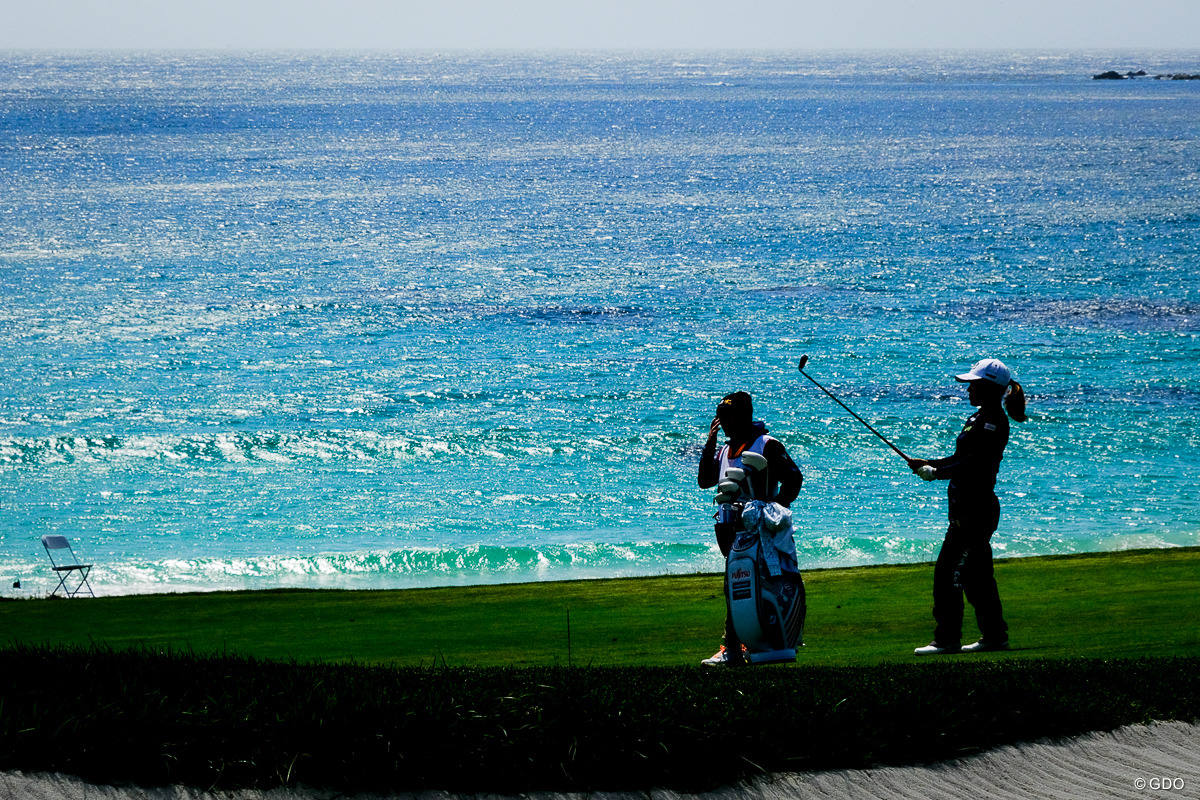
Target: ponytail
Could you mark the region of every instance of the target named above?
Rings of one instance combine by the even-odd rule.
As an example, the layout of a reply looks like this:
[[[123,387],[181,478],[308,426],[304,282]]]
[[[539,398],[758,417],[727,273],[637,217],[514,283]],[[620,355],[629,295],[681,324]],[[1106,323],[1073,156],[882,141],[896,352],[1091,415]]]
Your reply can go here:
[[[1027,420],[1026,409],[1026,401],[1025,394],[1021,385],[1016,380],[1011,380],[1004,399],[1004,406],[1009,416],[1014,420],[1018,422],[1023,422]]]

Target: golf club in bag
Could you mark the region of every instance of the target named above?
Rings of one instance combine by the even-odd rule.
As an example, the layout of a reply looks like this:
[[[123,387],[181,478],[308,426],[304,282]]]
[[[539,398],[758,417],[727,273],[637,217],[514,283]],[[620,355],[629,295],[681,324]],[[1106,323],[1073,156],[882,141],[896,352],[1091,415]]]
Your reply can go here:
[[[728,468],[720,485],[718,520],[734,524],[737,532],[726,562],[725,589],[735,632],[746,649],[746,659],[750,665],[796,661],[797,646],[802,646],[802,633],[806,614],[805,591],[800,573],[782,568],[780,554],[795,565],[795,547],[790,512],[778,504],[759,502],[754,497],[751,474],[766,469],[768,461],[760,454],[746,451],[740,458],[742,466]]]

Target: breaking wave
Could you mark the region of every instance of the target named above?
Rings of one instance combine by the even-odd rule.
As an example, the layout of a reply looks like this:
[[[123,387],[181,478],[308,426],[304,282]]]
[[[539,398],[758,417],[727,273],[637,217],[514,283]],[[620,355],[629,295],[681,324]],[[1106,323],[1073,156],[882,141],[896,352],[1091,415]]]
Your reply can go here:
[[[723,563],[715,545],[636,542],[620,544],[590,543],[520,547],[478,545],[456,548],[420,548],[342,553],[247,556],[231,558],[206,557],[152,559],[125,557],[104,564],[99,556],[90,580],[97,596],[208,591],[262,590],[275,588],[388,589],[676,574],[718,571]],[[31,597],[45,596],[56,586],[46,566],[37,560],[7,567],[14,570],[22,585],[20,594]]]

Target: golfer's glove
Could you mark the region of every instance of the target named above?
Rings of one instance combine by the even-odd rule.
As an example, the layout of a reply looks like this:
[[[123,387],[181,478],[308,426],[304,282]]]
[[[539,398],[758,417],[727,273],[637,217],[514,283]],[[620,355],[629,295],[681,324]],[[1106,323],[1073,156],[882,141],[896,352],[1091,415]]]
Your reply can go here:
[[[924,465],[918,469],[917,474],[919,477],[926,481],[932,481],[936,479],[937,475],[936,469],[930,465]]]

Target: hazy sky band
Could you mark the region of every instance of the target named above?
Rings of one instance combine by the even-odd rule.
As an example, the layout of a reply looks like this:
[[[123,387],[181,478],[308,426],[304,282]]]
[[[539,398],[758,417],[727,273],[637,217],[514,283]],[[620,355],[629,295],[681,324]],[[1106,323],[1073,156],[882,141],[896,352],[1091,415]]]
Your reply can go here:
[[[391,0],[37,0],[1,0],[0,48],[5,49],[212,49],[339,49],[490,48],[515,49],[657,48],[670,49],[758,48],[781,49],[863,48],[1200,48],[1200,2],[1194,0],[953,0],[852,0],[839,3],[817,0],[594,0],[583,4],[558,0]]]

